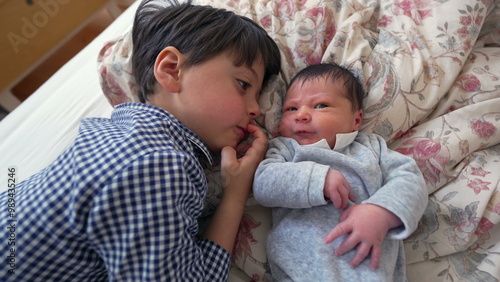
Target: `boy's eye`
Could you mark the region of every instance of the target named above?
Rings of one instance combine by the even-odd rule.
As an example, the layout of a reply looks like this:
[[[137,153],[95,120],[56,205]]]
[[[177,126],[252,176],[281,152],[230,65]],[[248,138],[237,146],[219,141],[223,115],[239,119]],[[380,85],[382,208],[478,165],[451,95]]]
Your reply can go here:
[[[286,111],[297,111],[297,108],[295,107],[290,107],[286,108]]]
[[[328,105],[326,104],[319,104],[318,105],[317,104],[315,108],[317,109],[320,109],[328,107]]]
[[[241,80],[237,80],[241,87],[246,90],[249,86],[250,88],[250,84],[246,82]]]

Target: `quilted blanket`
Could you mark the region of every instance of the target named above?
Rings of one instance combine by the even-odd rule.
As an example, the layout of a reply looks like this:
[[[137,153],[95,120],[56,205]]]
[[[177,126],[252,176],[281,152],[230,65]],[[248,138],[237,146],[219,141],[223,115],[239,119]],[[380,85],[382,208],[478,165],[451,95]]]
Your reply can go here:
[[[275,135],[281,99],[287,82],[299,70],[308,65],[321,62],[334,62],[350,67],[362,80],[365,90],[363,131],[376,133],[384,137],[391,148],[415,159],[425,177],[430,200],[418,229],[405,243],[408,281],[498,281],[500,277],[500,9],[499,0],[237,0],[197,0],[197,4],[205,4],[228,9],[251,18],[265,28],[280,47],[283,62],[281,75],[264,92],[260,102],[265,114],[260,121],[271,136]],[[264,245],[266,233],[271,224],[270,211],[250,201],[241,224],[233,259],[234,265],[230,276],[232,281],[267,281],[268,271]],[[133,98],[133,77],[126,77],[120,86],[120,77],[132,72],[122,72],[120,67],[107,68],[105,62],[114,55],[113,61],[129,58],[128,40],[126,36],[118,40],[126,47],[117,48],[105,47],[100,59],[100,69],[104,90],[111,103],[116,104]],[[216,168],[206,168],[211,190],[208,207],[216,205],[220,187]]]

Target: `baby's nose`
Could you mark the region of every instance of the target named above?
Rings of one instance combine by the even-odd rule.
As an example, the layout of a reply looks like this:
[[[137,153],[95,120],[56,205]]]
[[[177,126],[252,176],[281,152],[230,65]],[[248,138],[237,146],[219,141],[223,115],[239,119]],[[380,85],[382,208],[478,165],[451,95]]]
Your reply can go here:
[[[297,112],[296,119],[299,121],[306,121],[310,120],[310,115],[309,110],[305,107],[300,107]]]

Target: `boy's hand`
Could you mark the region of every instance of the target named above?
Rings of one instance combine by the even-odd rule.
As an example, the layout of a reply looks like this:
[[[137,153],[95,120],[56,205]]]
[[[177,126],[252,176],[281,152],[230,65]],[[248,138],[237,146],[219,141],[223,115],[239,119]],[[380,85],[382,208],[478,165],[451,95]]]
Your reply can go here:
[[[396,227],[402,224],[398,217],[388,210],[379,206],[371,204],[361,204],[351,206],[342,213],[340,220],[342,221],[324,238],[327,245],[345,234],[351,233],[347,237],[338,247],[335,251],[335,255],[340,256],[354,248],[357,247],[356,253],[350,263],[351,267],[357,267],[371,252],[371,261],[370,266],[374,271],[378,266],[381,254],[381,248],[383,240],[389,229]]]
[[[324,186],[324,196],[330,200],[333,204],[335,208],[340,209],[345,209],[348,203],[348,199],[354,201],[355,199],[348,182],[342,174],[338,170],[329,169],[326,178]]]
[[[239,154],[246,149],[245,154],[238,159],[236,150],[229,146],[223,148],[221,154],[221,171],[222,183],[225,190],[224,194],[233,192],[246,201],[251,188],[255,171],[260,162],[263,160],[268,144],[268,140],[265,134],[257,125],[249,124],[247,128],[248,132],[255,138],[251,144],[240,144],[237,149]]]
[[[221,157],[221,172],[222,184],[224,189],[222,198],[210,222],[203,235],[206,238],[218,244],[231,253],[233,249],[236,236],[247,199],[251,190],[255,171],[259,163],[264,157],[268,142],[264,132],[258,127],[254,125],[248,125],[247,129],[249,133],[253,135],[254,139],[244,156],[238,159],[236,150],[230,146],[222,148]]]

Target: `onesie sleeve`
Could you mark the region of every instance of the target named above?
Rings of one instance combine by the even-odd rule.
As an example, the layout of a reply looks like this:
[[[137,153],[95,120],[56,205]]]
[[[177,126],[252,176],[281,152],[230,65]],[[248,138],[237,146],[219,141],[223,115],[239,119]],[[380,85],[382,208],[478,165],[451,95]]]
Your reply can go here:
[[[288,142],[287,138],[278,137],[271,140],[269,144],[269,148],[264,161],[262,161],[256,171],[253,189],[254,198],[263,206],[272,207],[297,208],[308,208],[314,206],[323,205],[327,204],[323,192],[324,185],[329,166],[320,164],[310,161],[293,162],[293,160],[296,148],[292,142]]]
[[[197,219],[203,206],[206,186],[189,176],[197,169],[192,159],[177,152],[156,152],[140,158],[129,165],[110,181],[95,198],[95,202],[89,214],[87,227],[88,241],[104,261],[111,281],[170,281],[174,280],[205,281],[226,281],[230,264],[230,255],[225,249],[213,242],[205,239],[198,240],[196,236],[198,230]]]
[[[400,218],[403,223],[401,227],[395,228],[389,231],[388,235],[393,239],[405,239],[414,232],[423,213],[427,205],[428,199],[427,189],[421,172],[413,159],[397,152],[389,149],[382,137],[374,135],[371,142],[374,149],[379,155],[379,163],[383,177],[383,184],[381,188],[368,199],[362,202],[378,205],[385,208],[393,213]]]

